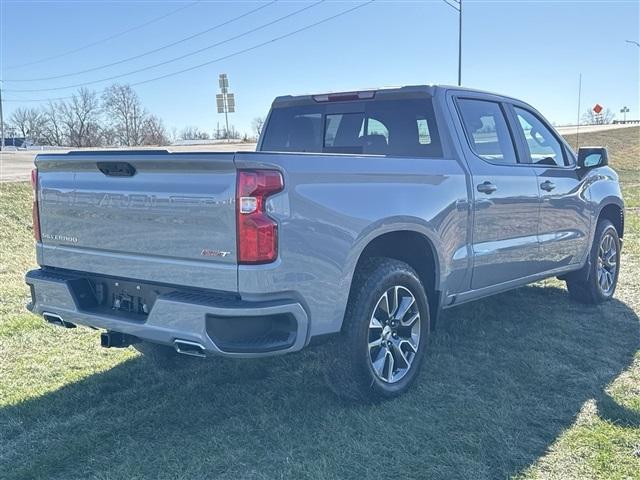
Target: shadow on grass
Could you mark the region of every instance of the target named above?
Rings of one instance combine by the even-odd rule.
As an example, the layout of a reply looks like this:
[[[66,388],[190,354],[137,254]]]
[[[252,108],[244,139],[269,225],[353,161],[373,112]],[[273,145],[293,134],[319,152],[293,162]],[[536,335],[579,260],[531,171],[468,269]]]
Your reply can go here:
[[[639,425],[638,415],[617,404],[604,390],[629,365],[640,346],[640,322],[634,311],[618,300],[596,308],[572,303],[563,289],[528,287],[446,312],[432,338],[425,367],[415,388],[401,398],[378,405],[347,405],[334,398],[324,386],[318,350],[264,360],[189,362],[172,371],[157,371],[141,357],[47,395],[0,410],[0,478],[364,478],[502,478],[519,473],[540,457],[563,430],[572,424],[585,401],[594,399],[602,417],[623,425]]]

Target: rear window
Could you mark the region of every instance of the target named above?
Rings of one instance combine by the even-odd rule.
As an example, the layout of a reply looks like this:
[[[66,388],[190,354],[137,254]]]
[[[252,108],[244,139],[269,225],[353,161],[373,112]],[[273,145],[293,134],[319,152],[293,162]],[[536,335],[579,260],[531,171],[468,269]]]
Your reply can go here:
[[[374,154],[396,156],[441,157],[442,151],[433,112],[432,102],[427,99],[407,99],[403,100],[376,100],[361,102],[348,102],[320,103],[301,106],[276,107],[272,110],[262,143],[261,151],[367,154]]]

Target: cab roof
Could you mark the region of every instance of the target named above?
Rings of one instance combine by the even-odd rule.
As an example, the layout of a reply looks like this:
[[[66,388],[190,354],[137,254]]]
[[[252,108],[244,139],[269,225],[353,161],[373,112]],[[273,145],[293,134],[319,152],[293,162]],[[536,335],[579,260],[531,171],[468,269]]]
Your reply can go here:
[[[477,89],[456,86],[442,85],[409,85],[411,86],[391,87],[369,88],[347,91],[312,94],[277,96],[273,102],[272,107],[279,107],[336,101],[345,101],[379,99],[410,98],[429,97],[433,97],[438,90],[452,90],[477,93],[507,98],[512,98],[507,96]]]

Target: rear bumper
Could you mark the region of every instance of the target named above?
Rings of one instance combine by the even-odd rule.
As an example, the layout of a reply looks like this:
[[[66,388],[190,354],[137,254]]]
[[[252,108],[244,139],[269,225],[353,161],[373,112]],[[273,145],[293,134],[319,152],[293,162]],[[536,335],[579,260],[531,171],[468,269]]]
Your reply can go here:
[[[199,292],[169,291],[158,295],[146,318],[131,319],[114,311],[105,310],[95,311],[82,307],[83,300],[79,299],[74,288],[81,274],[56,270],[36,269],[27,273],[25,281],[31,288],[32,301],[27,308],[37,314],[47,313],[59,316],[66,322],[128,334],[150,342],[172,346],[176,340],[199,343],[207,354],[236,357],[256,357],[287,353],[300,350],[308,343],[308,316],[300,303],[292,300],[270,300],[249,302],[233,297],[225,297]],[[256,327],[269,321],[280,328],[285,325],[290,334],[277,336],[280,340],[270,343],[268,334],[256,338]],[[246,343],[242,341],[242,335],[248,335]]]

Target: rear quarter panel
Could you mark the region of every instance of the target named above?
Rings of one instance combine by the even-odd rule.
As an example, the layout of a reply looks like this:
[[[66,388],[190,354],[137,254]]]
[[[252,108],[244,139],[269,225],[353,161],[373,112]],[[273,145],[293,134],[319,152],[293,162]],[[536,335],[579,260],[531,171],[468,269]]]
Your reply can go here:
[[[285,190],[269,199],[267,207],[271,216],[279,222],[279,257],[275,263],[261,266],[239,266],[238,289],[243,298],[260,297],[269,292],[274,296],[297,297],[309,312],[312,336],[340,331],[355,267],[362,251],[371,240],[387,232],[403,230],[419,232],[430,240],[438,254],[440,290],[458,289],[468,268],[467,235],[468,210],[466,177],[462,168],[455,159],[393,158],[380,156],[268,153],[237,153],[235,160],[237,168],[277,168],[284,174]]]

